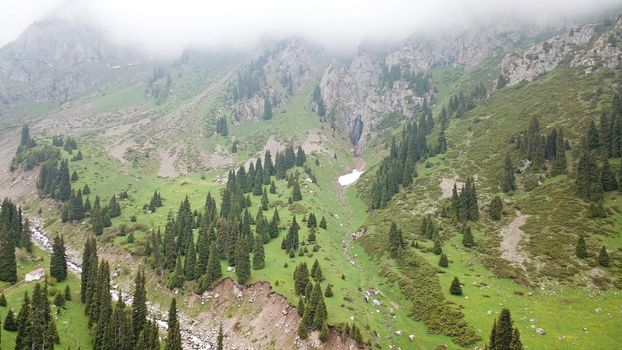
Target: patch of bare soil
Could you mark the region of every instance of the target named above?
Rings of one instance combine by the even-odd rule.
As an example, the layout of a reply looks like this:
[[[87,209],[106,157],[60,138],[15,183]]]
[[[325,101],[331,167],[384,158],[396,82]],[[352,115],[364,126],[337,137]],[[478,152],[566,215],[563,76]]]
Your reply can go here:
[[[521,241],[527,239],[520,227],[525,224],[527,217],[528,216],[517,212],[517,216],[511,223],[504,227],[501,231],[502,240],[501,245],[501,257],[506,260],[519,265],[523,268],[523,263],[528,259],[527,254],[521,249],[520,245]]]
[[[161,150],[159,153],[160,160],[159,163],[158,176],[163,177],[176,177],[180,175],[177,169],[175,164],[177,160],[177,149],[173,148],[169,150]]]
[[[459,190],[464,184],[463,182],[457,181],[457,177],[453,177],[455,178],[443,178],[441,181],[440,185],[442,193],[442,198],[452,198],[453,188],[455,184]]]
[[[23,202],[27,198],[36,194],[36,183],[39,172],[39,166],[29,171],[26,171],[20,168],[11,173],[10,167],[19,143],[20,137],[20,131],[17,127],[16,129],[0,133],[0,200],[6,197],[9,197],[19,202]]]
[[[251,348],[256,349],[299,349],[303,350],[320,349],[356,349],[356,343],[351,338],[343,338],[335,331],[331,329],[327,343],[322,343],[318,340],[319,332],[310,332],[308,340],[301,340],[297,335],[297,329],[301,318],[298,314],[295,307],[289,303],[285,297],[273,291],[268,282],[258,282],[244,288],[237,285],[232,280],[227,278],[219,283],[210,291],[205,293],[200,297],[195,296],[184,299],[190,309],[207,306],[207,310],[194,319],[193,326],[195,334],[202,334],[213,343],[216,339],[220,322],[222,322],[226,348],[237,349]]]
[[[303,141],[302,148],[304,149],[305,153],[310,154],[315,152],[320,153],[327,153],[328,151],[324,145],[327,140],[325,136],[321,132],[321,131],[317,129],[312,129],[314,130],[310,130],[308,135],[304,142]]]

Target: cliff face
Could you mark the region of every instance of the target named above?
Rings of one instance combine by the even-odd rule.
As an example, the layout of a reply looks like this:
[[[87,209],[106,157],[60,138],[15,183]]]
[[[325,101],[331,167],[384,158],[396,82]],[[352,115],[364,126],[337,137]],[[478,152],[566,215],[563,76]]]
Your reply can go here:
[[[532,46],[526,49],[507,54],[500,65],[500,71],[511,86],[523,80],[530,81],[541,75],[554,69],[564,62],[569,62],[570,67],[583,69],[588,74],[602,67],[613,68],[619,65],[622,61],[622,51],[620,47],[622,40],[622,18],[618,18],[614,24],[588,24],[575,27],[564,33]]]
[[[109,42],[96,29],[59,20],[50,20],[34,23],[15,40],[0,49],[0,109],[9,110],[20,104],[37,102],[42,103],[62,103],[98,85],[141,61],[142,57],[130,51],[118,47]]]
[[[238,71],[237,76],[230,84],[229,89],[230,104],[232,111],[232,119],[234,123],[242,123],[253,120],[259,120],[263,118],[268,118],[266,109],[276,109],[298,93],[317,74],[322,58],[321,51],[300,39],[286,39],[278,43]]]
[[[512,21],[499,21],[476,27],[453,35],[421,36],[413,36],[406,40],[397,48],[381,55],[361,49],[349,65],[333,62],[325,72],[320,83],[321,96],[327,112],[334,118],[335,126],[346,133],[355,148],[364,147],[369,139],[376,133],[378,124],[390,113],[397,111],[407,118],[411,118],[425,102],[431,103],[435,95],[434,81],[425,73],[434,67],[450,66],[465,68],[474,67],[486,59],[512,48],[523,38],[535,35],[546,29],[529,26]]]

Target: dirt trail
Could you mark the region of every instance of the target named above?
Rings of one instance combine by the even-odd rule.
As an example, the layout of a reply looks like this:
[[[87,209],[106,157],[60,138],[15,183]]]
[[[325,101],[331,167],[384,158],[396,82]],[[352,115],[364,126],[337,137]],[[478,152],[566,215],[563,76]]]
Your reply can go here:
[[[501,257],[506,260],[519,265],[524,268],[523,263],[528,259],[527,255],[520,247],[521,240],[525,240],[527,239],[520,227],[526,223],[527,215],[517,212],[517,216],[511,223],[504,227],[501,231],[502,240],[501,245]]]

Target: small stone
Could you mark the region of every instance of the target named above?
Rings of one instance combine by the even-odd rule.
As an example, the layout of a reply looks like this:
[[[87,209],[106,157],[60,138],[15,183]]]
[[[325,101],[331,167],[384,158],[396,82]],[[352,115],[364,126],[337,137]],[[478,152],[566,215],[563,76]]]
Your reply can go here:
[[[535,330],[537,334],[541,335],[545,335],[545,333],[544,329],[540,328],[536,328],[536,330]]]
[[[412,342],[414,342],[414,335],[412,334],[409,335],[409,340]]]

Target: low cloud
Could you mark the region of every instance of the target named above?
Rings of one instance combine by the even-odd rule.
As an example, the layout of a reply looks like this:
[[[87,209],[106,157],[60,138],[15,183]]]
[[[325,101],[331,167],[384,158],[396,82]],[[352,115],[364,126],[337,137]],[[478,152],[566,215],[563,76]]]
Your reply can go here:
[[[622,0],[522,0],[518,1],[492,0],[387,0],[381,1],[357,0],[325,0],[303,1],[281,0],[254,1],[240,0],[212,1],[202,0],[151,1],[141,0],[27,0],[9,0],[0,17],[0,46],[12,40],[33,21],[53,17],[82,21],[101,28],[114,40],[129,45],[141,47],[154,54],[177,55],[184,47],[216,47],[249,48],[266,35],[274,37],[297,35],[316,41],[332,50],[352,50],[363,40],[396,40],[418,31],[430,32],[463,26],[500,17],[510,16],[542,22],[553,19],[572,18],[593,14],[622,6]]]

